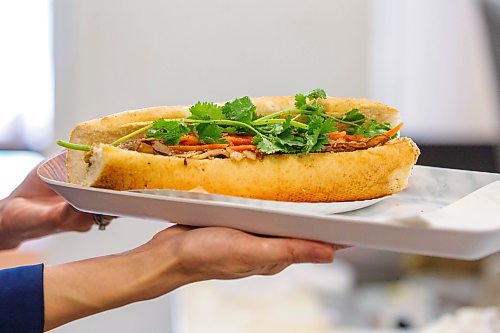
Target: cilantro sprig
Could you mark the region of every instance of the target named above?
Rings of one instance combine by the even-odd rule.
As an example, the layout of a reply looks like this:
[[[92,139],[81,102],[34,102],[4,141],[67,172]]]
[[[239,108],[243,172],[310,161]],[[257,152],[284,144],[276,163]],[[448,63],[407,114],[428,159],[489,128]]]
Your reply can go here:
[[[345,113],[343,117],[339,119],[339,122],[349,125],[347,129],[347,133],[353,135],[357,135],[359,134],[366,138],[369,138],[378,135],[383,134],[392,128],[391,127],[390,123],[381,123],[377,121],[373,120],[368,120],[357,108]]]
[[[191,115],[187,118],[180,120],[160,120],[154,123],[152,128],[148,130],[147,136],[163,140],[164,144],[178,144],[182,136],[190,132],[196,133],[202,143],[207,144],[224,142],[223,133],[248,134],[254,136],[254,142],[262,153],[266,154],[281,153],[305,153],[321,151],[329,139],[324,134],[335,131],[335,125],[333,121],[324,115],[323,105],[319,103],[319,98],[326,98],[326,92],[321,89],[317,89],[306,95],[296,95],[296,102],[297,110],[282,111],[266,116],[257,116],[256,107],[247,96],[226,103],[221,106],[213,103],[199,102],[190,108]],[[302,121],[293,120],[291,114],[305,116]]]
[[[380,123],[374,120],[370,120],[357,109],[353,109],[340,117],[331,116],[325,112],[321,99],[327,98],[326,92],[322,89],[315,89],[307,94],[295,94],[294,108],[275,112],[265,116],[259,116],[256,112],[256,107],[248,96],[233,100],[222,105],[206,102],[198,102],[189,109],[191,114],[188,118],[176,119],[160,119],[129,134],[113,142],[115,146],[141,133],[146,132],[146,137],[159,139],[166,145],[178,145],[183,135],[195,133],[203,144],[225,143],[224,133],[252,135],[254,143],[263,154],[287,153],[302,154],[322,151],[329,140],[326,134],[337,131],[338,124],[343,124],[348,134],[355,135],[359,134],[366,138],[385,133],[391,128],[390,123]],[[77,146],[60,141],[59,144],[71,149],[90,150],[88,146]]]

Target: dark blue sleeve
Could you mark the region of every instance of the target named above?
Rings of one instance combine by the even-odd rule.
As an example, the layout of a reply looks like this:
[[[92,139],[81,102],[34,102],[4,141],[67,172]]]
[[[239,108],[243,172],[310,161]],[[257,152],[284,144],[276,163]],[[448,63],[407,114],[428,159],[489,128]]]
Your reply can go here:
[[[43,332],[44,322],[44,305],[43,282],[43,264],[28,266],[0,270],[0,332],[19,333],[29,332],[34,333]]]

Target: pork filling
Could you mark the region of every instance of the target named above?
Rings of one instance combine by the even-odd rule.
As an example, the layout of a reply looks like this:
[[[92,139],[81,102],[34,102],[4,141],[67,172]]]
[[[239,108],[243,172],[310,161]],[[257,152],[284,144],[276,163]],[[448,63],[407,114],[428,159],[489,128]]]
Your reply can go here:
[[[260,153],[256,147],[252,145],[248,145],[242,146],[225,144],[205,145],[166,145],[160,140],[153,138],[144,138],[127,141],[117,147],[124,149],[143,153],[200,160],[205,159],[224,158],[228,158],[235,161],[240,161],[246,159],[254,160],[262,158],[264,154]],[[358,136],[345,135],[345,131],[330,136],[330,141],[325,146],[322,152],[331,152],[335,153],[344,152],[350,152],[358,150],[364,150],[383,145],[392,138],[384,134],[375,136],[371,138],[365,138]]]

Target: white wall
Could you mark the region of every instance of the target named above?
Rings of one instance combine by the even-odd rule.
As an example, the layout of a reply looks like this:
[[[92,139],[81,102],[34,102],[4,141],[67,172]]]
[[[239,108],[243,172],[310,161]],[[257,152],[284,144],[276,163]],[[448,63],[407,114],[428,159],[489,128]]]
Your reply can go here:
[[[190,0],[148,1],[99,0],[55,0],[56,138],[65,138],[77,122],[124,110],[146,106],[193,103],[199,100],[223,100],[243,95],[292,94],[322,86],[333,96],[365,96],[367,91],[366,81],[367,25],[367,0],[344,0],[340,1],[320,0],[250,0],[246,1],[224,0],[200,1]],[[103,233],[95,231],[88,235],[60,235],[50,240],[48,262],[61,262],[123,250],[145,241],[164,225],[160,223],[125,219],[114,222],[110,229]],[[168,297],[85,319],[62,328],[57,332],[168,332]]]
[[[400,109],[405,125],[404,132],[421,143],[436,143],[461,144],[465,143],[486,144],[500,144],[500,98],[494,64],[480,1],[460,0],[373,0],[371,3],[373,11],[371,30],[370,88],[370,96]]]
[[[406,123],[404,133],[424,143],[497,143],[500,139],[500,118],[498,93],[489,46],[477,1],[387,0],[309,0],[238,0],[169,0],[124,1],[120,0],[55,0],[56,136],[65,138],[76,122],[128,109],[156,105],[193,103],[199,100],[223,100],[243,95],[291,94],[322,86],[333,96],[370,97],[399,108]]]
[[[156,105],[193,103],[199,100],[222,100],[244,95],[291,94],[323,86],[332,96],[365,96],[367,91],[366,82],[367,26],[367,1],[287,0],[256,0],[240,1],[228,0],[198,1],[194,0],[100,1],[56,0],[55,48],[56,64],[56,135],[66,137],[75,122],[127,109]]]

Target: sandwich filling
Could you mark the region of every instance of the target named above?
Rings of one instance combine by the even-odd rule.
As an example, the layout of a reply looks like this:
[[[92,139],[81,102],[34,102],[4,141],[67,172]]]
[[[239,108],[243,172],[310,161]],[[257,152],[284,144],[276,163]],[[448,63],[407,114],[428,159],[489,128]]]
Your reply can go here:
[[[193,159],[227,158],[237,161],[246,159],[255,160],[271,154],[339,153],[367,149],[383,145],[397,136],[402,124],[392,128],[389,123],[382,123],[368,118],[357,109],[352,109],[341,117],[335,117],[326,113],[321,100],[328,97],[323,89],[316,89],[307,94],[296,94],[294,108],[279,111],[265,116],[256,115],[256,107],[248,97],[239,98],[221,105],[207,102],[198,102],[189,109],[191,114],[188,118],[170,119],[159,119],[111,143],[113,146],[142,153]],[[85,160],[89,162],[93,147],[68,143],[60,141],[59,144],[68,148],[88,151]]]
[[[197,159],[230,158],[231,160],[240,161],[244,159],[256,160],[262,158],[264,155],[253,142],[253,137],[249,136],[245,136],[223,135],[228,143],[210,144],[203,144],[195,134],[193,133],[182,137],[178,145],[166,145],[161,139],[149,138],[135,139],[121,143],[118,147],[124,149],[150,154],[186,158]],[[384,134],[375,136],[370,138],[365,138],[360,135],[349,135],[344,131],[327,133],[329,141],[324,146],[321,152],[350,152],[358,150],[362,150],[382,145],[391,139],[390,136]]]

